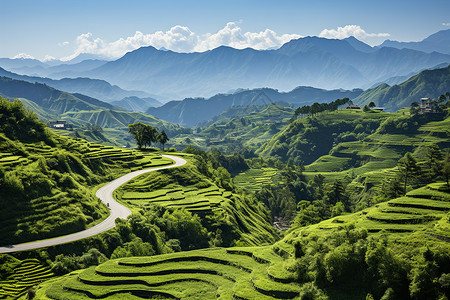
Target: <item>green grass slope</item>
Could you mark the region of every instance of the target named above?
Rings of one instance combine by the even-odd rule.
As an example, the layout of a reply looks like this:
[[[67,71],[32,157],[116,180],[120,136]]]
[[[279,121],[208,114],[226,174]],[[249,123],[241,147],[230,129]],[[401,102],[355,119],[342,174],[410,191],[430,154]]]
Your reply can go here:
[[[24,81],[11,79],[6,77],[0,77],[0,94],[5,97],[20,98],[25,98],[31,100],[41,107],[47,110],[51,113],[57,114],[61,114],[68,111],[91,110],[100,109],[98,108],[110,109],[114,107],[110,104],[96,99],[81,95],[82,99],[72,94],[52,88],[44,84],[36,83],[31,83]]]
[[[374,88],[365,91],[353,100],[353,102],[363,106],[373,102],[378,106],[391,110],[395,110],[404,107],[409,107],[411,102],[418,101],[424,97],[437,99],[440,95],[444,94],[450,90],[450,66],[445,67],[445,68],[423,71],[400,84],[392,86],[385,84],[380,85]]]
[[[93,144],[81,139],[71,139],[51,133],[43,123],[39,122],[33,113],[25,110],[20,102],[10,102],[0,98],[0,213],[3,217],[0,221],[0,240],[3,245],[19,243],[67,234],[93,226],[108,215],[108,210],[94,195],[94,188],[99,184],[113,179],[117,176],[135,169],[163,165],[173,163],[156,154],[143,154],[136,151]]]
[[[0,281],[0,299],[16,299],[21,296],[25,294],[28,289],[36,285],[53,277],[53,273],[46,267],[41,265],[37,259],[26,259],[22,261],[17,261],[17,263],[10,272],[11,274],[4,280]]]
[[[126,258],[111,260],[101,265],[73,273],[42,285],[37,294],[43,299],[124,299],[156,298],[173,299],[365,299],[368,292],[380,298],[388,285],[386,292],[404,299],[424,299],[423,296],[444,291],[436,281],[432,291],[421,290],[423,284],[417,278],[416,274],[421,271],[421,251],[427,247],[433,256],[426,259],[444,258],[450,254],[449,240],[450,224],[449,216],[450,206],[450,195],[444,183],[436,183],[410,192],[404,197],[391,200],[357,213],[336,217],[311,226],[293,228],[284,239],[271,246],[251,247],[217,248],[174,253],[150,257]],[[426,276],[441,276],[448,268],[445,261],[436,262],[434,271],[429,270]],[[380,280],[391,275],[401,277],[390,278],[387,283]],[[382,269],[391,265],[394,269]]]
[[[274,242],[273,230],[267,218],[265,209],[252,199],[235,193],[231,190],[220,187],[217,182],[208,178],[199,172],[194,162],[194,158],[187,157],[189,163],[182,167],[154,172],[140,176],[120,187],[115,195],[117,199],[134,210],[138,211],[154,205],[162,206],[169,209],[185,209],[202,217],[203,223],[208,230],[215,232],[219,229],[226,245],[237,243],[248,245],[260,245]]]
[[[285,127],[290,121],[294,114],[294,109],[274,104],[258,107],[248,106],[244,106],[237,108],[232,108],[222,114],[215,119],[210,121],[213,124],[201,129],[195,134],[184,135],[180,135],[170,141],[170,144],[176,146],[184,146],[191,144],[203,149],[214,148],[231,153],[232,151],[245,149],[250,150],[255,150],[272,138],[272,136]]]
[[[258,149],[257,153],[263,157],[268,158],[275,158],[285,161],[292,159],[294,163],[299,163],[310,164],[321,156],[328,154],[334,145],[342,141],[358,141],[364,139],[368,133],[374,132],[384,120],[390,116],[390,113],[376,112],[366,113],[360,110],[339,110],[332,112],[324,112],[312,117],[308,117],[296,120],[292,122],[284,129],[274,135],[268,142]]]

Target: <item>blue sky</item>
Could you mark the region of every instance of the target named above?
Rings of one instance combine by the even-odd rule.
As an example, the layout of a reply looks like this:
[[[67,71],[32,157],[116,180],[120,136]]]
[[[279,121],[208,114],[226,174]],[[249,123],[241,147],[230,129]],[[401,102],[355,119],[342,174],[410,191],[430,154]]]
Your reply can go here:
[[[243,0],[211,1],[191,1],[187,0],[171,1],[97,1],[11,0],[0,0],[1,21],[0,32],[0,57],[13,57],[22,52],[42,60],[47,55],[57,58],[72,57],[81,52],[88,52],[111,57],[117,57],[140,46],[152,45],[157,48],[164,47],[172,50],[185,52],[202,51],[224,44],[238,48],[251,47],[259,49],[276,47],[290,39],[302,36],[317,35],[340,38],[352,35],[372,45],[379,44],[386,38],[403,41],[415,41],[420,40],[440,30],[450,29],[450,0],[410,1],[288,1],[247,1]]]

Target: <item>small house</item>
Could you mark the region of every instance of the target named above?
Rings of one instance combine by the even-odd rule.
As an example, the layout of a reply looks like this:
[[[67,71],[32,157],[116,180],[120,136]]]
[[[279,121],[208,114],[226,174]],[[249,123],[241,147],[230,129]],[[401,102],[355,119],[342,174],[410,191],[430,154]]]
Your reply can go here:
[[[420,101],[419,110],[420,108],[420,113],[432,113],[437,111],[437,105],[436,101],[430,98],[421,98]]]
[[[51,121],[47,123],[48,127],[56,129],[61,129],[66,130],[73,131],[73,125],[69,123],[65,120],[58,120],[56,121]]]
[[[347,109],[359,109],[361,108],[357,105],[350,105],[345,108]]]

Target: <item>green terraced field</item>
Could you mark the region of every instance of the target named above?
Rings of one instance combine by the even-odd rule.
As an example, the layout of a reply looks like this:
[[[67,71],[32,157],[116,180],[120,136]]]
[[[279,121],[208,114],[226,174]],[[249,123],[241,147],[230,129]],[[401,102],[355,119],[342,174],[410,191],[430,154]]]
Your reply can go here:
[[[137,212],[143,209],[151,209],[151,206],[156,205],[171,209],[184,209],[192,213],[198,214],[203,218],[221,220],[226,217],[226,225],[237,229],[236,233],[240,241],[248,245],[257,245],[266,244],[274,240],[273,230],[260,205],[251,202],[242,195],[235,194],[223,188],[219,188],[217,184],[199,172],[187,155],[188,164],[177,168],[148,173],[137,177],[123,185],[115,192],[114,196],[133,211]]]
[[[42,170],[52,181],[44,181],[52,186],[47,191],[36,196],[32,195],[25,201],[14,201],[15,209],[2,210],[2,218],[0,222],[0,239],[3,244],[24,242],[67,234],[94,226],[108,216],[108,209],[98,201],[94,194],[94,189],[99,183],[111,180],[120,175],[139,169],[170,165],[173,161],[163,157],[157,152],[147,152],[101,145],[88,142],[82,139],[72,139],[52,134],[57,144],[53,147],[42,142],[32,143],[23,143],[12,141],[0,134],[0,168],[7,174],[13,173],[22,178],[28,178],[34,176],[36,170]],[[91,168],[97,168],[97,174],[93,173]],[[63,178],[68,183],[62,184]]]
[[[159,298],[170,299],[302,299],[300,295],[302,287],[291,270],[293,242],[311,234],[324,236],[347,225],[352,224],[358,229],[366,228],[371,235],[383,234],[384,230],[392,233],[393,238],[408,241],[412,234],[423,244],[427,240],[450,239],[450,227],[446,216],[450,210],[450,194],[443,183],[437,183],[412,191],[406,196],[382,203],[360,212],[341,216],[310,226],[292,229],[285,238],[272,246],[252,247],[214,248],[167,254],[150,257],[139,257],[111,260],[101,265],[73,273],[55,280],[44,283],[38,293],[41,298],[60,299],[125,299]],[[427,208],[417,207],[420,202]],[[397,206],[398,202],[405,205]]]
[[[9,276],[6,280],[0,282],[0,299],[9,299],[13,298],[16,299],[25,293],[27,289],[36,285],[53,277],[53,273],[47,268],[41,265],[37,259],[26,259],[19,263],[13,270],[13,275]]]
[[[410,233],[418,231],[432,231],[446,238],[450,238],[450,227],[448,223],[439,221],[447,216],[450,209],[450,192],[441,190],[446,186],[443,184],[432,184],[422,188],[411,191],[405,196],[381,203],[357,213],[339,216],[305,228],[303,233],[303,229],[295,230],[290,234],[303,234],[308,231],[325,230],[342,227],[351,223],[360,228],[364,228],[371,232],[377,232],[384,230],[391,232],[403,232]]]
[[[212,186],[207,188],[199,188],[183,187],[159,189],[152,192],[138,192],[134,191],[126,192],[122,195],[121,199],[135,205],[140,204],[146,206],[153,204],[157,204],[163,206],[173,208],[183,208],[192,212],[210,212],[212,207],[216,207],[227,198],[231,197],[231,192],[228,192],[215,186]]]
[[[250,169],[240,173],[233,178],[234,183],[239,187],[251,191],[256,191],[261,188],[261,186],[267,185],[272,183],[278,179],[277,173],[277,169],[273,168],[263,168],[259,169]]]
[[[285,258],[278,255],[269,247],[251,247],[249,248],[232,248],[224,249],[220,248],[199,250],[148,257],[130,258],[109,261],[99,266],[88,269],[78,273],[68,275],[53,283],[49,283],[44,295],[53,299],[87,299],[94,298],[119,299],[131,294],[138,298],[149,298],[155,296],[159,296],[165,299],[264,299],[292,299],[298,296],[299,286],[291,282],[294,275],[282,271]]]

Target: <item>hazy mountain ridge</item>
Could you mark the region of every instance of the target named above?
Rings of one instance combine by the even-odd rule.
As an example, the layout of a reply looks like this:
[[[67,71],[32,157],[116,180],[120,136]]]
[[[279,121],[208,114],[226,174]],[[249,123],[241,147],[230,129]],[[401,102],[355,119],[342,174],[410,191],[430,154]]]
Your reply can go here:
[[[8,77],[13,79],[26,81],[32,83],[36,82],[45,84],[57,89],[72,93],[81,93],[100,100],[108,102],[119,100],[125,97],[133,96],[148,97],[147,93],[139,91],[130,91],[124,90],[115,85],[112,85],[103,80],[86,78],[65,78],[57,80],[33,76],[20,75],[12,72],[7,71],[4,69],[0,68],[0,76]]]
[[[298,85],[305,85],[331,89],[340,88],[369,87],[374,83],[396,76],[402,76],[441,64],[450,62],[450,55],[435,52],[429,53],[409,49],[375,48],[353,38],[341,40],[312,37],[306,37],[292,40],[276,50],[236,49],[222,46],[212,50],[199,53],[178,53],[171,51],[161,51],[151,47],[143,47],[128,53],[118,60],[112,61],[83,74],[85,76],[104,79],[115,84],[119,84],[129,89],[140,89],[157,94],[172,95],[172,97],[209,95],[242,87],[247,88],[270,87],[288,91]]]
[[[351,91],[343,90],[325,90],[308,87],[298,87],[287,93],[277,91],[277,90],[268,88],[239,91],[233,94],[218,94],[208,99],[202,98],[187,98],[181,101],[171,101],[158,108],[149,108],[146,112],[167,121],[187,126],[194,126],[201,122],[220,114],[229,108],[235,106],[242,106],[268,104],[274,102],[292,103],[296,105],[330,101],[340,98],[356,98],[363,90],[357,89]]]
[[[162,105],[162,103],[155,99],[150,97],[142,98],[137,97],[133,96],[129,96],[131,97],[126,97],[121,100],[111,102],[111,104],[119,106],[124,108],[127,110],[137,112],[145,112],[147,111],[149,107],[158,107]]]
[[[77,96],[66,92],[61,91],[40,83],[30,83],[25,81],[17,80],[6,77],[0,77],[0,92],[4,97],[19,98],[25,98],[34,102],[45,109],[49,110],[53,113],[57,114],[61,114],[68,111],[90,110],[103,109],[112,109],[115,107],[110,104],[87,96],[81,95]]]
[[[425,70],[403,82],[401,84],[390,86],[386,84],[382,84],[374,88],[366,90],[356,98],[353,101],[361,105],[366,105],[373,101],[376,105],[384,107],[389,110],[395,110],[405,106],[409,106],[411,102],[418,101],[423,97],[427,97],[437,99],[440,95],[444,94],[450,90],[450,65],[446,67],[432,70]]]
[[[433,34],[421,41],[415,42],[403,42],[388,40],[384,41],[379,47],[389,47],[401,49],[404,48],[412,49],[429,53],[434,52],[438,52],[446,54],[450,54],[450,29],[442,30],[438,32]]]

